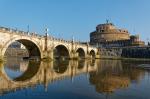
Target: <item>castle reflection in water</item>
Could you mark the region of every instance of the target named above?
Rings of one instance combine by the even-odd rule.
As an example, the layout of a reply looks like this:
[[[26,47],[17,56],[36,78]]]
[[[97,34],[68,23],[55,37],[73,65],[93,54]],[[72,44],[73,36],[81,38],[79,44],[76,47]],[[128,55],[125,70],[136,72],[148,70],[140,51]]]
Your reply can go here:
[[[145,75],[145,70],[140,68],[137,68],[137,65],[141,63],[139,62],[135,62],[116,60],[83,60],[77,61],[73,60],[60,62],[60,61],[45,62],[25,61],[21,61],[16,59],[12,59],[10,60],[4,64],[0,63],[0,91],[1,95],[11,93],[15,93],[16,91],[34,87],[40,84],[44,86],[46,92],[48,90],[48,86],[52,83],[63,80],[68,79],[73,83],[74,83],[74,77],[83,74],[87,75],[87,78],[89,82],[90,86],[94,86],[95,91],[99,93],[112,93],[116,91],[118,89],[124,89],[129,87],[131,83],[140,83],[140,79]],[[147,62],[144,63],[147,64]]]

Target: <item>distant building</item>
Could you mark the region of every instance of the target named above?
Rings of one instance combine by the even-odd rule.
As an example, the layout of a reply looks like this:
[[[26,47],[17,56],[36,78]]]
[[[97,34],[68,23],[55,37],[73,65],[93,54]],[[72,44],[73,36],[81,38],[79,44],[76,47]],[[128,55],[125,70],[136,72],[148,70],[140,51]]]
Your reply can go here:
[[[21,43],[17,42],[12,43],[10,46],[9,44],[9,48],[21,48]]]
[[[118,47],[133,46],[141,46],[145,45],[145,42],[141,41],[139,37],[139,35],[131,35],[130,37],[130,32],[129,34],[128,30],[122,29],[117,29],[113,23],[112,23],[106,22],[108,23],[102,24],[97,25],[96,30],[96,31],[90,33],[90,43],[91,45],[95,45],[99,47]]]
[[[26,49],[24,45],[16,41],[17,42],[13,42],[10,46],[9,44],[9,48],[15,48]]]

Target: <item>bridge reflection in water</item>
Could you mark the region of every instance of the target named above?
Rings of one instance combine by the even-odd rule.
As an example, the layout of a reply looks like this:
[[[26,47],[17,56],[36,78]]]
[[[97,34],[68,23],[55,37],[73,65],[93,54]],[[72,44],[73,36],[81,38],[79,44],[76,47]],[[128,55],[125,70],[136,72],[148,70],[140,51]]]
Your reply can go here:
[[[131,84],[132,83],[139,83],[141,78],[143,78],[145,74],[145,70],[140,68],[135,67],[139,64],[143,64],[144,63],[132,62],[117,60],[83,60],[77,61],[73,60],[61,61],[43,62],[27,61],[13,60],[13,62],[11,62],[10,61],[5,64],[0,64],[0,93],[2,94],[6,94],[14,92],[14,94],[16,90],[21,90],[35,86],[40,84],[44,85],[46,92],[48,89],[48,85],[57,81],[65,80],[66,79],[70,79],[73,84],[74,78],[74,77],[85,73],[90,84],[86,87],[93,86],[94,86],[96,92],[109,94],[114,92],[119,89],[127,89]],[[14,77],[11,75],[15,75],[11,72],[17,72]]]
[[[44,62],[29,61],[25,61],[15,62],[17,64],[13,65],[12,63],[6,63],[4,67],[4,64],[1,64],[1,72],[0,89],[0,93],[5,93],[10,91],[24,88],[29,87],[33,85],[39,84],[41,83],[45,85],[45,89],[47,89],[48,83],[50,83],[54,82],[58,80],[64,79],[68,77],[71,77],[69,78],[73,79],[73,77],[82,73],[87,73],[91,71],[95,71],[97,67],[96,65],[91,67],[90,64],[91,61],[84,61],[86,60],[78,61],[70,61],[66,60],[68,61],[60,61]],[[9,74],[10,70],[15,72],[18,71],[23,73],[17,74],[18,76],[19,74],[18,78],[15,74],[16,77],[11,77],[11,74]],[[7,72],[8,70],[8,74]]]

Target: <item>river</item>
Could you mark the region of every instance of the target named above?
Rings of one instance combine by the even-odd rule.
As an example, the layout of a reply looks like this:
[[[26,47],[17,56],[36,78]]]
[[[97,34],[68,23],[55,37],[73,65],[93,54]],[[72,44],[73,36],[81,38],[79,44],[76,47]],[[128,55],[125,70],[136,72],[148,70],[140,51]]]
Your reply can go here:
[[[0,99],[38,99],[150,99],[150,62],[140,61],[106,60],[73,60],[60,61],[56,60],[51,62],[45,62],[31,61],[12,58],[13,59],[8,59],[6,63],[0,63]],[[144,65],[147,68],[143,68]]]

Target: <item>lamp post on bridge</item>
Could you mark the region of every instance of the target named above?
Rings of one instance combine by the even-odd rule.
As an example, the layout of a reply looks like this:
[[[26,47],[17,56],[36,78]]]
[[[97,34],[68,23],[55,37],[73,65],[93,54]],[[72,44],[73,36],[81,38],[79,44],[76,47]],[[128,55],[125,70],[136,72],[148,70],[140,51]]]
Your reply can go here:
[[[87,40],[86,44],[87,48],[87,56],[85,57],[90,58],[91,58],[89,50],[89,42]]]
[[[75,47],[75,43],[74,36],[72,36],[71,47],[71,54],[72,52],[71,58],[73,59],[78,58],[76,56]]]
[[[46,28],[45,31],[46,31],[45,36],[45,51],[47,51],[48,38],[48,28]]]
[[[48,28],[46,28],[45,31],[46,31],[45,34],[45,41],[43,55],[43,59],[47,59],[44,61],[49,61],[53,59],[53,54],[48,48]]]
[[[87,40],[86,45],[87,43],[87,54],[89,54],[89,42]]]

